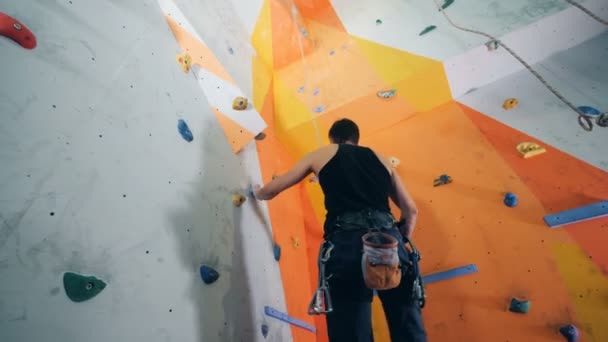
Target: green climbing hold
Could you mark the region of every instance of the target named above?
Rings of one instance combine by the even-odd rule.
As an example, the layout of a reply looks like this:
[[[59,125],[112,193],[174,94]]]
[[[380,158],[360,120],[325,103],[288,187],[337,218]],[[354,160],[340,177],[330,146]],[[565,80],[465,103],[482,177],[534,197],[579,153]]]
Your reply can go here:
[[[428,32],[432,31],[437,28],[436,27],[435,25],[431,25],[427,27],[423,30],[423,31],[419,33],[419,36],[421,36],[428,33]]]
[[[91,299],[100,293],[106,286],[105,282],[93,276],[85,276],[70,272],[65,272],[63,278],[63,282],[66,294],[73,302],[82,302]]]
[[[376,21],[376,25],[381,25],[383,23],[381,19],[377,19]]]
[[[453,4],[454,0],[446,0],[442,6],[441,7],[442,10],[447,8],[448,7]]]

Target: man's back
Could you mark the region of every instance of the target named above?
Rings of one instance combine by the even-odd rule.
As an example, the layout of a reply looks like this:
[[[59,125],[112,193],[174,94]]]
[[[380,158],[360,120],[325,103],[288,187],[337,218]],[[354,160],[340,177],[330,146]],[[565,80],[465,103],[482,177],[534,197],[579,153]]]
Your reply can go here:
[[[328,221],[341,213],[371,209],[390,212],[390,208],[388,203],[392,185],[390,169],[370,148],[349,144],[338,144],[327,148],[319,152],[315,169],[325,196],[325,205],[327,212]]]

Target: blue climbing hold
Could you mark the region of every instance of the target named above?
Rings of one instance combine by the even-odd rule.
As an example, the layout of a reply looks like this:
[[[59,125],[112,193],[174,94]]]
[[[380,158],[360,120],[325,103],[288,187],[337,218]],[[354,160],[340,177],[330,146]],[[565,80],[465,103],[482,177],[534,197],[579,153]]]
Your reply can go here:
[[[275,243],[274,243],[273,247],[273,251],[274,257],[276,261],[279,261],[281,257],[281,248],[279,244]]]
[[[214,269],[208,266],[204,265],[203,264],[200,268],[200,274],[202,279],[205,284],[210,284],[215,282],[219,277],[220,276],[218,272]]]
[[[531,304],[529,301],[523,300],[519,300],[515,298],[512,298],[510,304],[509,310],[512,312],[519,313],[524,313],[524,314],[529,312]]]
[[[315,96],[317,96],[320,92],[321,91],[317,88],[318,89],[314,89],[313,94]]]
[[[334,50],[330,50],[329,55],[334,55],[335,53],[335,51]]]
[[[571,324],[564,326],[559,329],[560,333],[566,338],[568,342],[574,342],[578,341],[579,337],[579,333],[577,328],[574,325]]]
[[[589,115],[599,115],[602,113],[597,109],[596,108],[589,106],[581,106],[577,107],[577,109],[584,114]]]
[[[314,111],[318,113],[320,113],[324,110],[324,106],[320,105],[320,106],[315,107]]]
[[[179,119],[178,124],[178,130],[181,135],[183,139],[189,142],[193,141],[193,135],[187,124],[183,119]]]
[[[306,87],[302,86],[298,88],[298,93],[303,93],[305,89],[305,88]]]
[[[505,194],[504,201],[503,201],[506,206],[510,207],[514,207],[518,204],[518,200],[516,195],[510,192],[509,192]]]
[[[261,327],[261,331],[264,338],[266,338],[268,334],[269,330],[269,329],[268,325],[264,324],[262,324]]]
[[[228,47],[228,51],[232,56],[234,53],[234,51],[232,47]]]
[[[302,35],[305,37],[306,37],[308,33],[306,29],[302,28],[301,31]]]

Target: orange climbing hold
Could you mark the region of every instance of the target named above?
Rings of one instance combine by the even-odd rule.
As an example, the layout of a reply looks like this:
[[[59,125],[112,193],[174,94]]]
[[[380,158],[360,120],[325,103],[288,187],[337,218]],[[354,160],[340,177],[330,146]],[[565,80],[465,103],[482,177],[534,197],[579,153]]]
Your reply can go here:
[[[184,72],[189,73],[192,64],[192,60],[190,55],[189,55],[185,53],[183,54],[179,54],[175,57]]]
[[[518,107],[519,102],[517,99],[513,98],[508,98],[510,99],[506,99],[503,104],[503,108],[506,110],[509,110],[515,108],[517,105]]]

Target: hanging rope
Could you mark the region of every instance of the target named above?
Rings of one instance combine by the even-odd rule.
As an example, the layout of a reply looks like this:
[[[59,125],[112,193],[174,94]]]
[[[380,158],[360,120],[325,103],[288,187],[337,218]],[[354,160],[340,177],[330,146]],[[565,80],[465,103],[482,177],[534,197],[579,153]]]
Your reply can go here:
[[[586,8],[580,4],[574,1],[570,0],[564,0],[568,3],[578,8],[582,11],[588,15],[592,18],[601,23],[608,26],[608,21],[605,20],[596,15]]]
[[[452,26],[460,30],[484,36],[497,44],[497,45],[501,46],[523,65],[529,71],[551,92],[560,100],[575,112],[578,114],[578,123],[585,131],[591,131],[593,127],[592,117],[582,112],[555,89],[539,74],[516,53],[501,41],[493,36],[484,32],[460,26],[454,23],[444,10],[442,8],[438,0],[434,0],[435,3],[438,9]],[[607,23],[596,16],[587,9],[580,5],[572,2],[569,0],[565,0],[568,2],[582,10],[597,20],[605,24]]]

